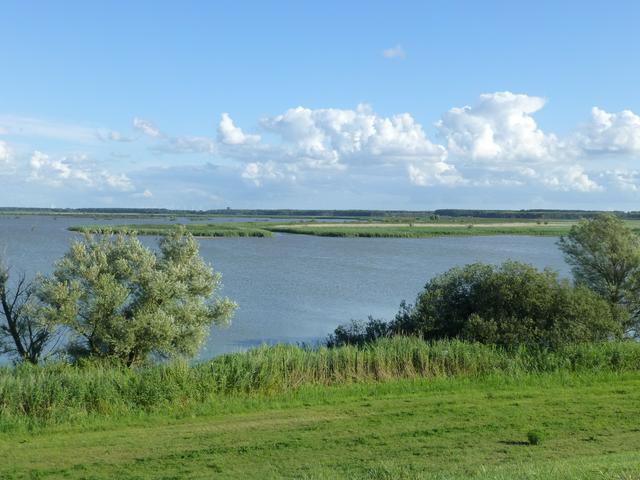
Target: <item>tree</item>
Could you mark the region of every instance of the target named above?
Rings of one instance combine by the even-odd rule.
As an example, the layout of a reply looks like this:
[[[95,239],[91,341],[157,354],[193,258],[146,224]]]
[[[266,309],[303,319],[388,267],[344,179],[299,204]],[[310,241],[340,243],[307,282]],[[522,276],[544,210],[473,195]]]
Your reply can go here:
[[[153,354],[165,357],[194,355],[204,340],[212,324],[223,324],[231,318],[236,305],[228,299],[220,299],[215,295],[221,284],[221,275],[217,273],[199,257],[198,242],[183,228],[174,231],[160,241],[158,254],[142,245],[134,233],[98,236],[85,235],[81,241],[77,241],[57,264],[44,296],[59,315],[59,321],[71,330],[70,354],[76,358],[88,356],[115,359],[133,367]]]
[[[25,275],[21,274],[16,281],[14,287],[10,289],[10,270],[0,259],[0,320],[0,351],[5,354],[9,354],[19,361],[26,361],[36,365],[48,350],[49,345],[57,335],[54,319],[51,315],[51,309],[40,301],[39,294],[44,281],[44,277],[37,277],[35,281],[28,281]]]
[[[620,318],[605,300],[584,286],[574,286],[568,281],[559,279],[557,273],[547,269],[539,271],[530,265],[514,262],[507,262],[498,267],[484,264],[473,264],[452,269],[430,280],[418,296],[415,305],[402,304],[401,309],[390,326],[395,333],[416,334],[428,339],[458,338],[510,347],[523,344],[554,348],[570,343],[604,340],[622,335]]]
[[[609,214],[604,214],[591,219],[582,221],[572,227],[566,236],[562,236],[558,244],[573,272],[576,282],[587,286],[608,300],[611,304],[624,306],[630,313],[625,329],[637,331],[637,323],[640,310],[640,238],[626,226],[620,218]]]

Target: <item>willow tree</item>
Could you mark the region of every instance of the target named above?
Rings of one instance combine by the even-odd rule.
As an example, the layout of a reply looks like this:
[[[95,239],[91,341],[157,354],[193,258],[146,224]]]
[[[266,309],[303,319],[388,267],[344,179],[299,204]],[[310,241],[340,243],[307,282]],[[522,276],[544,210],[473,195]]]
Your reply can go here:
[[[603,214],[592,219],[584,220],[573,226],[567,235],[561,237],[558,244],[572,270],[576,282],[587,286],[609,301],[613,305],[623,306],[630,314],[625,329],[630,333],[638,334],[637,328],[640,317],[640,238],[619,218],[610,214]]]
[[[69,329],[71,335],[69,353],[75,357],[103,357],[118,360],[129,366],[134,366],[152,355],[167,357],[194,355],[202,344],[213,324],[223,324],[229,321],[236,306],[233,301],[216,296],[221,284],[221,274],[215,272],[199,255],[198,243],[183,229],[177,229],[160,241],[158,253],[145,247],[134,233],[96,236],[85,235],[82,240],[75,242],[56,266],[45,290],[45,296],[59,313],[59,321]],[[62,289],[66,294],[61,297],[59,293]]]

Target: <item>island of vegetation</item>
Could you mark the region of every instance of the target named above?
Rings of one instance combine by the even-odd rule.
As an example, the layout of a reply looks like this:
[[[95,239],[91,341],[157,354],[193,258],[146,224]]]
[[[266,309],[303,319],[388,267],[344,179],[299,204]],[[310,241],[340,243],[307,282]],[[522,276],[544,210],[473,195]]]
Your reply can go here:
[[[401,238],[421,238],[453,236],[521,235],[538,236],[558,236],[568,234],[572,226],[582,219],[593,218],[602,213],[591,211],[538,210],[507,211],[475,210],[398,211],[310,210],[229,210],[206,211],[161,211],[115,210],[106,212],[76,211],[67,214],[82,215],[96,214],[96,219],[138,216],[161,217],[170,219],[170,223],[122,224],[109,225],[101,224],[82,224],[70,227],[72,231],[101,234],[135,232],[141,235],[159,236],[168,234],[178,225],[183,225],[192,235],[200,237],[271,237],[273,233],[282,233],[334,237]],[[640,215],[636,212],[613,212],[609,214],[624,221],[627,226],[636,232],[640,232]],[[251,218],[246,222],[224,222],[225,218]],[[216,218],[216,222],[205,222]]]
[[[212,326],[230,321],[236,303],[217,295],[221,277],[200,259],[197,242],[185,227],[162,237],[157,252],[142,245],[133,232],[84,236],[75,242],[48,276],[14,278],[7,267],[0,268],[0,331],[4,352],[13,357],[16,365],[0,368],[0,450],[9,460],[0,464],[0,478],[370,478],[483,479],[530,478],[631,479],[640,476],[639,432],[637,421],[640,387],[640,238],[616,215],[601,215],[575,223],[558,243],[573,271],[573,280],[561,279],[556,272],[512,261],[499,265],[475,264],[457,267],[429,280],[412,305],[403,301],[395,318],[354,321],[340,326],[321,344],[310,346],[278,345],[261,347],[200,362],[190,362]]]

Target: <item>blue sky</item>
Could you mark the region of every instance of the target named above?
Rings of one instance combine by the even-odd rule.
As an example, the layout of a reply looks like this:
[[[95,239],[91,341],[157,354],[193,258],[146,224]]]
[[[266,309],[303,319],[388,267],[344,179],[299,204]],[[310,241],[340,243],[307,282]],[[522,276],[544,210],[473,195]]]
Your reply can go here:
[[[92,206],[195,208],[353,208],[424,209],[446,207],[639,209],[640,191],[640,62],[640,3],[631,0],[602,2],[500,1],[342,2],[3,2],[0,36],[0,205],[73,207]]]

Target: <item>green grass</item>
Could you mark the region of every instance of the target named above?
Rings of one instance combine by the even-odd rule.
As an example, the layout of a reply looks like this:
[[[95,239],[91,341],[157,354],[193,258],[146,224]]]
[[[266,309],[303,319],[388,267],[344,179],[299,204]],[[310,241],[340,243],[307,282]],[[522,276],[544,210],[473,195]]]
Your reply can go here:
[[[308,385],[285,393],[231,396],[206,402],[198,409],[154,413],[124,418],[96,420],[78,425],[62,425],[35,432],[0,433],[0,478],[5,479],[232,479],[236,478],[369,479],[640,479],[640,430],[637,419],[640,396],[640,374],[607,372],[574,373],[563,372],[517,376],[491,375],[479,378],[406,379],[335,386]],[[527,434],[532,430],[544,430],[546,441],[537,445],[529,444]]]
[[[193,365],[178,362],[132,369],[91,363],[80,365],[57,364],[0,368],[0,456],[0,479],[125,479],[292,478],[325,479],[343,478],[508,479],[640,479],[640,429],[636,420],[640,403],[640,343],[628,342],[572,346],[558,352],[525,350],[505,351],[491,346],[453,341],[428,343],[416,338],[395,337],[359,349],[354,347],[306,349],[290,345],[266,346]],[[544,441],[533,444],[530,432],[539,432]]]
[[[26,431],[58,425],[83,423],[98,418],[121,418],[157,412],[168,414],[188,411],[210,402],[223,403],[228,396],[291,392],[303,386],[326,386],[405,379],[475,378],[496,375],[511,378],[531,374],[559,372],[577,373],[598,371],[619,373],[640,371],[640,344],[633,342],[618,342],[599,345],[584,345],[568,347],[558,352],[531,351],[523,348],[511,352],[486,345],[449,341],[429,343],[416,338],[395,337],[378,341],[363,348],[350,347],[306,349],[290,345],[265,346],[244,352],[221,356],[209,361],[193,365],[180,362],[146,366],[135,370],[111,365],[90,364],[86,365],[52,364],[39,367],[25,365],[0,369],[0,431]]]

